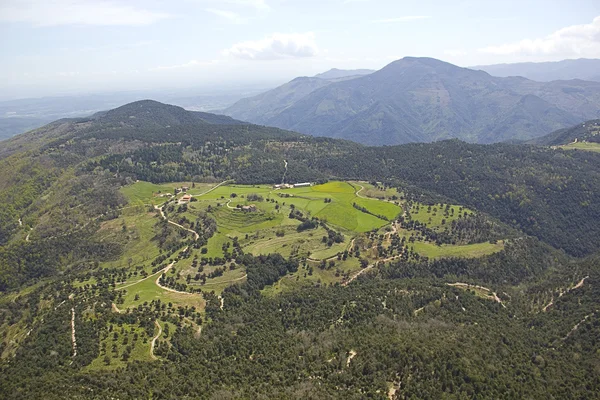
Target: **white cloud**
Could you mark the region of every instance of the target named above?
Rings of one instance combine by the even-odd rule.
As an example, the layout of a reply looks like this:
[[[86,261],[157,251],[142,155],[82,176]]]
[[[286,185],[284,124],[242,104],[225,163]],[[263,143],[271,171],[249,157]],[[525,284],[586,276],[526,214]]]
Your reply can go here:
[[[419,16],[415,15],[416,16],[403,16],[399,17],[382,19],[374,20],[370,21],[373,23],[391,23],[408,22],[418,20],[428,19],[432,17],[430,16],[422,16],[424,15]]]
[[[313,32],[297,33],[289,34],[275,33],[270,36],[260,40],[252,41],[246,41],[238,43],[223,52],[224,55],[249,60],[271,60],[289,58],[311,57],[317,55],[318,49],[315,40],[315,36]]]
[[[229,11],[217,9],[209,8],[205,10],[210,13],[214,14],[231,22],[236,24],[240,24],[245,22],[247,20],[240,15],[236,13]]]
[[[478,50],[481,52],[498,55],[545,56],[570,57],[574,56],[579,57],[598,57],[600,54],[600,15],[589,24],[575,25],[563,28],[543,38],[529,39],[525,39],[518,42],[486,47]]]
[[[151,11],[112,0],[103,1],[99,0],[1,0],[0,5],[0,21],[31,23],[38,26],[76,25],[120,25],[135,26],[148,25],[163,19],[171,17],[167,14]]]

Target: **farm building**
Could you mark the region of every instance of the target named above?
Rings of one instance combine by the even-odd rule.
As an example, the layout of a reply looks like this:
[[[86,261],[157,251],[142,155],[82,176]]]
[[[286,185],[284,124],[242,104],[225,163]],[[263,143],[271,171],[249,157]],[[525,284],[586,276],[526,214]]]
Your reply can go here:
[[[186,186],[182,186],[181,189],[183,192],[187,192],[189,189],[190,188]]]
[[[191,200],[191,196],[189,195],[185,195],[181,197],[180,202],[181,203],[186,203],[190,201]]]
[[[308,187],[312,185],[310,182],[306,182],[302,183],[299,183],[292,185],[294,188],[299,187]]]
[[[257,211],[257,207],[253,204],[249,205],[245,205],[241,207],[242,211],[249,212],[253,212]]]

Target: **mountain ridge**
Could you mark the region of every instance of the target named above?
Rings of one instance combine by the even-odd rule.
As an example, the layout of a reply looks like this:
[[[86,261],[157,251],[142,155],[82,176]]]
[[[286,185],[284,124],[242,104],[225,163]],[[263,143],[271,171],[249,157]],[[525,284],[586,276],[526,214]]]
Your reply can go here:
[[[600,59],[593,59],[582,58],[578,59],[569,59],[552,62],[537,62],[509,63],[473,66],[468,68],[486,71],[492,75],[500,77],[519,76],[525,77],[532,80],[543,82],[562,80],[570,80],[577,79],[593,81],[600,81]]]
[[[390,145],[411,142],[426,142],[454,138],[480,143],[489,143],[517,139],[529,139],[600,115],[600,83],[583,81],[564,81],[541,83],[517,77],[497,78],[484,71],[474,71],[431,58],[407,57],[393,62],[376,72],[349,80],[320,86],[304,93],[295,93],[285,86],[275,89],[283,91],[289,100],[285,107],[274,109],[268,105],[272,97],[268,91],[259,98],[244,99],[223,112],[233,117],[313,135],[349,139],[370,145]],[[519,110],[519,104],[526,104],[525,110]],[[245,102],[253,101],[252,108]]]

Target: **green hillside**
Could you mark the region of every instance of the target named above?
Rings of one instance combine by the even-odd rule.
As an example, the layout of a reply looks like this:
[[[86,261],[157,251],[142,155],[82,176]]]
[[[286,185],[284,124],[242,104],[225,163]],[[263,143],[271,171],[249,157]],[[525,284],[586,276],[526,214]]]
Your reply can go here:
[[[600,157],[596,152],[570,151],[530,145],[477,145],[456,141],[371,148],[343,140],[319,138],[187,111],[144,100],[86,119],[64,120],[0,143],[0,291],[0,397],[12,398],[317,398],[592,398],[600,389],[597,373],[600,221]]]

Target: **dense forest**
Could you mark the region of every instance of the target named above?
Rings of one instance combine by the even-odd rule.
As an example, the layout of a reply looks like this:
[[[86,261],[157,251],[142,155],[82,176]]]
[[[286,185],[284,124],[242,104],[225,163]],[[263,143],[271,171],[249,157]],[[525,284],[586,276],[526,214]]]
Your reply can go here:
[[[600,154],[515,144],[473,145],[456,140],[375,148],[344,141],[307,136],[149,102],[138,102],[91,118],[61,121],[0,144],[0,357],[0,398],[154,398],[158,399],[299,398],[389,399],[490,398],[600,398],[599,319],[600,249]],[[316,182],[331,179],[373,181],[384,190],[392,188],[407,205],[394,223],[437,246],[504,241],[499,252],[473,258],[459,257],[429,258],[416,256],[409,244],[389,231],[390,243],[381,254],[403,254],[371,265],[355,256],[360,273],[345,284],[318,282],[278,293],[267,290],[281,279],[306,267],[307,260],[274,254],[255,256],[243,252],[235,239],[223,258],[208,255],[191,260],[189,249],[199,250],[218,232],[213,213],[206,212],[192,219],[184,207],[129,204],[120,189],[136,181],[262,184]],[[199,278],[222,274],[225,267],[243,269],[245,278],[218,292],[198,287],[191,292],[166,271],[178,261],[188,261]],[[118,308],[129,294],[123,282],[140,277],[168,288],[175,299],[199,296],[201,306],[154,298],[123,311]],[[147,216],[149,236],[158,249],[145,255],[149,268],[138,267],[138,260],[112,264],[127,253],[132,234],[124,219],[129,215]],[[410,217],[412,204],[423,207],[458,204],[475,211],[437,231]],[[321,229],[328,246],[343,242],[346,237],[323,222],[292,211],[284,217],[295,223],[294,235]],[[358,214],[387,223],[390,219],[354,202]],[[338,258],[351,256],[357,245]],[[362,235],[376,238],[376,230]]]

